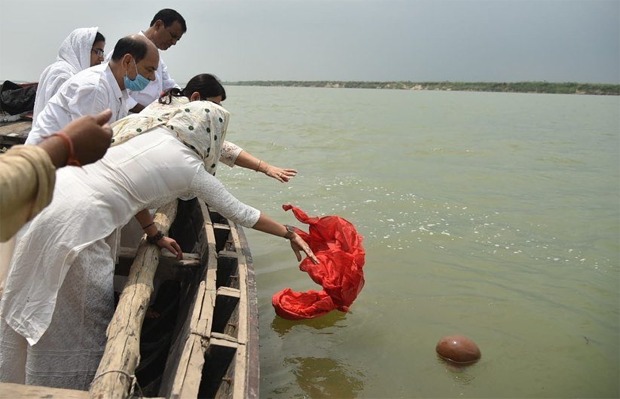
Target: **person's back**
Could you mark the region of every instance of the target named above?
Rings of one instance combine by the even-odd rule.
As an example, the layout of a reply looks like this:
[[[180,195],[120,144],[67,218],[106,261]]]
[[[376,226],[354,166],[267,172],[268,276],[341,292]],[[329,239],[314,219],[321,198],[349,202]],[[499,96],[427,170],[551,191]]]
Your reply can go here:
[[[64,82],[79,72],[92,66],[100,64],[103,60],[105,44],[105,39],[103,35],[97,31],[98,27],[80,28],[74,30],[62,43],[59,49],[56,61],[48,66],[40,75],[33,112],[33,119],[41,112],[48,102],[56,93]]]

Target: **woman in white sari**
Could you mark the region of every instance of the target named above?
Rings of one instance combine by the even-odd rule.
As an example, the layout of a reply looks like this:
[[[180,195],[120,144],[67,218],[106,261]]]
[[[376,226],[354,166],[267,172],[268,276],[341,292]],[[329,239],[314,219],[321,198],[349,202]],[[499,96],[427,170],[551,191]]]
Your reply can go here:
[[[197,197],[207,202],[219,213],[241,225],[288,239],[298,259],[301,251],[317,262],[309,246],[288,226],[283,225],[233,197],[212,174],[219,158],[230,114],[216,103],[208,101],[191,101],[177,106],[169,105],[158,114],[154,111],[130,116],[115,128],[115,142],[102,160],[82,168],[70,167],[59,170],[52,203],[25,228],[20,233],[0,307],[0,381],[79,389],[87,389],[94,376],[105,345],[105,332],[113,312],[113,280],[115,252],[114,232],[136,215],[151,241],[181,257],[180,249],[174,240],[157,232],[148,211],[178,198],[187,199]]]
[[[47,67],[40,76],[36,94],[33,112],[33,119],[37,116],[51,98],[58,90],[62,84],[72,76],[83,70],[92,66],[101,64],[104,59],[105,38],[102,34],[98,32],[98,27],[92,27],[90,28],[78,28],[71,32],[68,37],[64,39],[59,49],[56,61]]]

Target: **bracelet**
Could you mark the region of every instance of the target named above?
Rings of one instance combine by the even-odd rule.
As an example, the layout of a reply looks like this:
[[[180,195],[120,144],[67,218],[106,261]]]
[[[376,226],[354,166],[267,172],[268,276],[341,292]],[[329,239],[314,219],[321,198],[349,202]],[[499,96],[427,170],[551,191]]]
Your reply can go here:
[[[154,225],[154,222],[151,222],[151,223],[145,226],[142,226],[140,227],[144,230],[153,225]]]
[[[155,244],[164,237],[164,234],[160,231],[158,230],[156,234],[152,236],[147,236],[146,241],[151,244]]]
[[[262,162],[262,160],[259,160],[259,162],[257,168],[256,167],[255,171],[258,172],[260,171],[260,167]]]
[[[81,166],[80,162],[75,158],[75,155],[73,143],[69,136],[64,132],[60,131],[56,133],[55,132],[54,136],[57,136],[63,139],[65,143],[66,149],[67,147],[68,156],[66,161],[66,165],[77,166]]]
[[[294,232],[294,227],[289,225],[284,225],[286,229],[286,232],[283,238],[290,240],[294,237],[295,231]]]

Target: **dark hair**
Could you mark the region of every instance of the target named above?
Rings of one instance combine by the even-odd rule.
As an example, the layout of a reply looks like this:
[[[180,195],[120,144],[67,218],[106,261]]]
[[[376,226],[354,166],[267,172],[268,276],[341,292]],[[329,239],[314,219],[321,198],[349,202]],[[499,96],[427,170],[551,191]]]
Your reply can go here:
[[[222,101],[226,100],[226,93],[224,88],[219,79],[214,75],[205,73],[194,76],[187,84],[185,88],[181,90],[176,88],[174,88],[166,92],[160,97],[159,102],[163,104],[170,104],[172,100],[172,97],[181,97],[183,96],[189,98],[194,92],[198,92],[203,100],[222,95]]]
[[[145,41],[137,39],[128,36],[122,38],[116,43],[111,59],[114,61],[119,61],[125,54],[129,53],[134,59],[136,63],[141,61],[146,55],[147,51],[147,44]]]
[[[94,45],[94,43],[102,41],[105,42],[105,38],[100,32],[96,32],[96,35],[94,40],[93,43]]]
[[[161,20],[164,24],[164,27],[168,27],[172,25],[176,20],[181,24],[184,34],[187,29],[185,19],[176,11],[172,9],[162,9],[154,16],[151,22],[150,27],[154,26],[157,20]]]

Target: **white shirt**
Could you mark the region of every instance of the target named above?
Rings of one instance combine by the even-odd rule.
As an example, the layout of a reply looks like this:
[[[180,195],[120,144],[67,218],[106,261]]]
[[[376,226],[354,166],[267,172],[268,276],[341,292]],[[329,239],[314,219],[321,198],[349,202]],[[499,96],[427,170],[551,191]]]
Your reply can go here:
[[[111,123],[126,116],[128,111],[126,105],[128,97],[127,92],[121,90],[113,75],[107,62],[84,70],[78,73],[65,82],[38,115],[34,121],[32,129],[27,138],[26,144],[38,144],[46,137],[60,130],[73,120],[85,115],[97,114],[109,108],[112,110]]]
[[[83,167],[65,167],[57,171],[57,178],[52,203],[20,231],[2,299],[2,316],[13,329],[34,345],[48,328],[53,314],[58,292],[69,268],[80,252],[87,249],[94,242],[105,238],[124,225],[140,210],[157,208],[177,198],[188,199],[198,196],[225,217],[245,227],[254,226],[261,215],[258,210],[241,202],[229,193],[219,181],[207,172],[202,161],[197,154],[178,140],[165,128],[160,127],[111,148],[100,161]]]
[[[132,109],[138,103],[146,107],[154,101],[159,99],[161,93],[174,87],[181,88],[177,84],[171,77],[168,72],[166,64],[165,64],[161,55],[161,51],[159,51],[159,64],[155,74],[155,80],[151,81],[144,90],[137,92],[128,90],[129,98],[128,104],[128,109]],[[140,35],[144,36],[144,32],[139,32]]]

